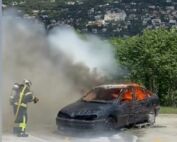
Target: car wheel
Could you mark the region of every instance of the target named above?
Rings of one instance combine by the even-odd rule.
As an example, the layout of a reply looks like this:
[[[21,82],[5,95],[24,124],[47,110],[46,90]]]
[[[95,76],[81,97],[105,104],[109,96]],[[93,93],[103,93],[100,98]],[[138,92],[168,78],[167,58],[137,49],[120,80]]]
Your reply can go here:
[[[108,117],[106,121],[106,129],[111,130],[117,129],[116,128],[117,122],[115,118],[111,117]]]
[[[148,115],[148,122],[150,125],[150,126],[154,125],[156,117],[155,112],[156,111],[151,111]]]

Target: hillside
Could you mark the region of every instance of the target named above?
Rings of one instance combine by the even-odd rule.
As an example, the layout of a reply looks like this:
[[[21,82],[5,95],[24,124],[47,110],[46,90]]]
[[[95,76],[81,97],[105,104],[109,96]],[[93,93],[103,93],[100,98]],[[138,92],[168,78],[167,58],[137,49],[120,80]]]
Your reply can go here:
[[[7,0],[3,0],[4,8],[9,7],[17,7],[28,14],[22,15],[28,19],[36,17],[45,23],[46,28],[49,29],[57,25],[66,24],[71,25],[77,29],[83,32],[93,33],[99,35],[108,37],[113,36],[129,36],[141,33],[143,29],[147,28],[149,29],[161,27],[171,27],[177,25],[177,2],[174,0],[112,0],[37,0],[13,0],[15,1]],[[21,12],[19,9],[19,14]]]

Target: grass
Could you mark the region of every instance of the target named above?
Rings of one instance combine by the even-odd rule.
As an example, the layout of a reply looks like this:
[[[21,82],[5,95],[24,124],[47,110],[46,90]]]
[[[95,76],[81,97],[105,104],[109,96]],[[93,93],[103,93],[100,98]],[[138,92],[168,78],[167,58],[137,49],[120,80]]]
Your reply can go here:
[[[170,107],[166,107],[162,106],[160,108],[160,114],[177,114],[177,108]]]

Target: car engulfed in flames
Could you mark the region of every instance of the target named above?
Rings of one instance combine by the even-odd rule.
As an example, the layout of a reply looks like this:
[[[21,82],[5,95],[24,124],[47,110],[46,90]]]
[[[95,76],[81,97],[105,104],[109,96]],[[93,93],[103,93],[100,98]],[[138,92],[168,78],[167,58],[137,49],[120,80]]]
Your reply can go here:
[[[92,89],[83,97],[79,100],[74,103],[67,106],[60,110],[57,115],[56,122],[58,129],[73,128],[88,129],[86,128],[95,129],[101,129],[108,128],[112,129],[124,127],[128,126],[132,126],[139,123],[148,123],[152,126],[155,122],[155,119],[160,109],[158,97],[145,88],[137,84],[118,84],[116,85],[104,85],[98,86]]]

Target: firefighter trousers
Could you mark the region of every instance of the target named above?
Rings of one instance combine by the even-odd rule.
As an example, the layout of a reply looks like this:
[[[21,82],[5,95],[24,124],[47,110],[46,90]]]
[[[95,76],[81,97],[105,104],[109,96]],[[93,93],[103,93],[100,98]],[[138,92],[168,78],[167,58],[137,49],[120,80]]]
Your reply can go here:
[[[13,130],[14,134],[26,133],[25,132],[27,124],[27,108],[21,107],[20,107],[16,118],[14,122],[15,122]],[[14,108],[14,115],[15,115],[17,110],[17,106],[15,104],[13,110]]]

